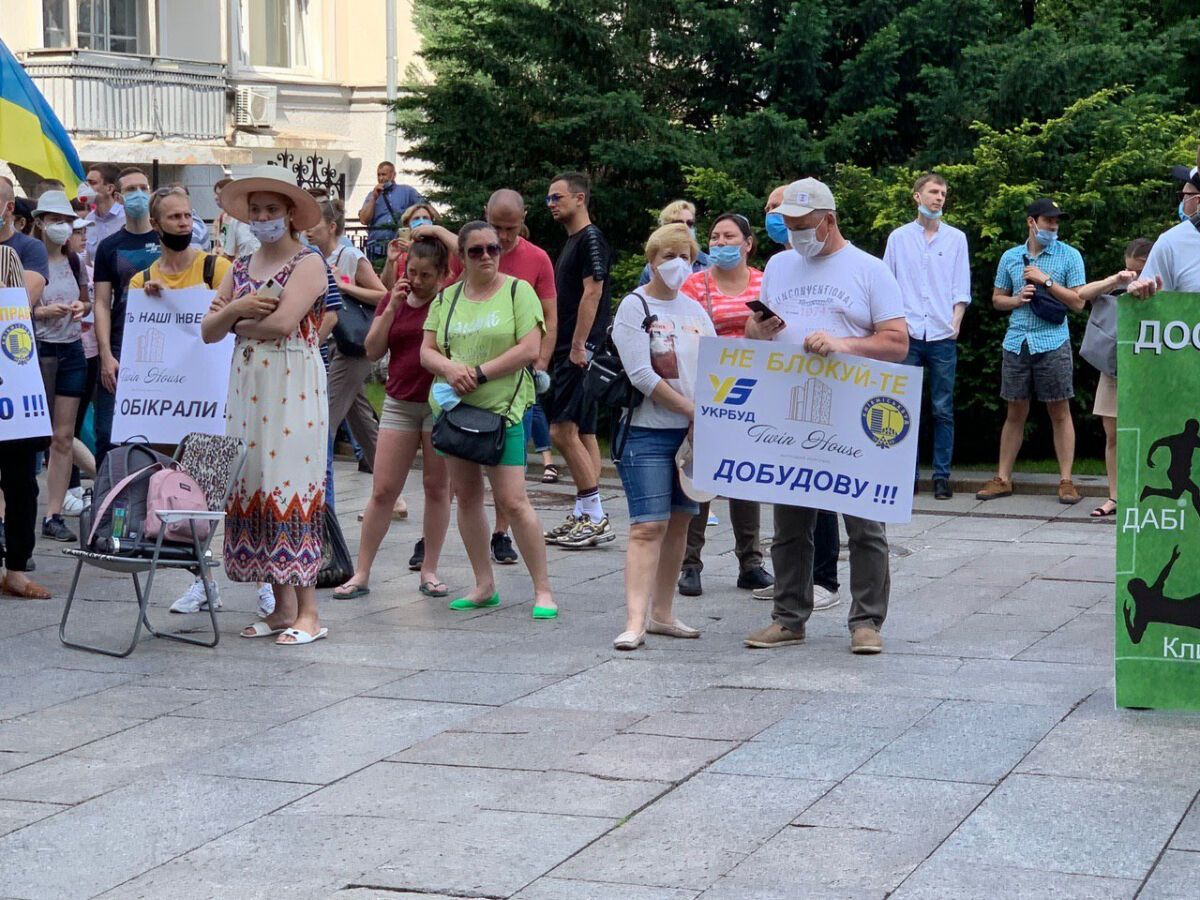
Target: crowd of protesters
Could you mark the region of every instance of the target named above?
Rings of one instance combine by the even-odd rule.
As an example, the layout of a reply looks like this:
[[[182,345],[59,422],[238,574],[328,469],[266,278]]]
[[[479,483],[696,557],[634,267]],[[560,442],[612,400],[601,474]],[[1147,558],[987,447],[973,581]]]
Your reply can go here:
[[[556,261],[529,240],[522,194],[498,187],[479,219],[452,232],[433,206],[384,162],[357,219],[369,230],[363,250],[348,240],[342,201],[297,187],[281,168],[265,167],[213,186],[220,214],[209,229],[180,185],[152,190],[145,171],[97,163],[72,201],[59,182],[42,182],[27,202],[0,178],[0,284],[27,290],[51,418],[50,441],[0,441],[3,594],[42,600],[51,593],[29,576],[38,520],[38,465],[46,465],[43,539],[76,542],[68,521],[89,502],[79,485],[110,452],[128,290],[161,291],[206,285],[216,293],[200,329],[204,342],[235,336],[225,427],[251,449],[227,504],[223,559],[230,580],[257,585],[260,617],[241,636],[302,645],[325,637],[316,596],[326,506],[335,502],[331,462],[338,430],[346,426],[373,481],[352,576],[331,593],[336,600],[364,596],[391,521],[404,514],[403,490],[420,454],[423,519],[409,565],[425,598],[448,598],[454,592],[438,573],[453,509],[475,582],[448,603],[454,611],[502,604],[492,565],[524,562],[529,574],[532,619],[557,617],[546,550],[589,551],[618,538],[601,498],[600,403],[584,385],[588,365],[609,339],[642,402],[631,411],[615,456],[628,510],[624,626],[613,647],[632,651],[650,634],[693,640],[701,633],[675,616],[675,596],[699,596],[710,508],[683,489],[676,460],[690,451],[700,337],[785,342],[812,354],[846,353],[923,368],[932,422],[932,496],[952,498],[957,343],[972,296],[967,237],[943,218],[953,188],[941,174],[926,173],[912,185],[913,220],[890,233],[882,260],[855,246],[841,228],[836,195],[821,181],[804,177],[771,191],[764,208],[769,260],[756,269],[756,225],[738,212],[716,215],[700,247],[695,204],[683,199],[666,204],[644,248],[645,266],[636,285],[614,285],[612,250],[590,211],[592,184],[584,174],[566,171],[548,181],[544,203],[567,237]],[[1089,283],[1082,255],[1067,241],[1070,211],[1045,196],[1027,205],[1024,234],[1000,258],[993,285],[992,306],[1008,316],[998,391],[1006,406],[996,473],[975,496],[982,501],[1008,497],[1033,399],[1047,407],[1059,470],[1058,501],[1075,504],[1074,361],[1067,313],[1164,290],[1200,292],[1200,172],[1179,168],[1179,222],[1155,241],[1131,236],[1120,267]],[[775,505],[770,573],[760,545],[761,504],[735,499],[728,502],[740,588],[774,604],[770,623],[745,638],[747,647],[771,648],[801,643],[811,613],[838,605],[838,515],[805,507]],[[879,653],[891,587],[885,525],[844,514],[849,550],[851,652]],[[540,482],[558,483],[557,450],[574,484],[574,504],[563,520],[544,529],[525,489],[529,443],[541,457]],[[1116,372],[1100,372],[1094,410],[1105,426],[1109,497],[1091,513],[1099,519],[1116,513]],[[189,614],[220,603],[216,585],[197,582],[171,608]],[[378,414],[363,390],[376,363],[386,359],[385,399]],[[495,449],[460,445],[468,423],[494,423]],[[90,404],[96,458],[80,439]],[[804,328],[770,313],[798,304]],[[485,516],[485,481],[495,504],[495,522]]]

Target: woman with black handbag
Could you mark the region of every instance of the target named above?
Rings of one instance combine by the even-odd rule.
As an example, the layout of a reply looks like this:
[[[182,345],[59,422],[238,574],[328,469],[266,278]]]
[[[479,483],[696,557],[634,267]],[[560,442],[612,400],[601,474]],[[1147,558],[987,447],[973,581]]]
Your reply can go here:
[[[468,594],[451,602],[450,609],[469,610],[500,605],[490,558],[491,531],[485,515],[483,478],[486,471],[495,503],[507,515],[534,586],[533,618],[550,619],[558,615],[549,582],[543,531],[525,489],[525,442],[522,422],[525,411],[534,401],[534,383],[528,368],[536,361],[545,326],[540,301],[529,283],[499,273],[498,264],[502,249],[495,229],[478,220],[466,225],[458,234],[458,250],[465,267],[463,280],[440,293],[432,304],[425,324],[420,363],[436,377],[430,396],[434,413],[433,446],[447,458],[452,489],[457,498],[459,528],[477,583]]]
[[[378,431],[374,411],[364,393],[363,385],[373,365],[365,355],[364,344],[377,305],[388,293],[369,261],[361,251],[340,241],[345,228],[344,207],[340,200],[320,202],[322,222],[307,231],[309,243],[321,252],[334,274],[343,302],[333,334],[334,340],[328,372],[330,434],[334,435],[345,418],[363,450],[365,463],[373,467]]]

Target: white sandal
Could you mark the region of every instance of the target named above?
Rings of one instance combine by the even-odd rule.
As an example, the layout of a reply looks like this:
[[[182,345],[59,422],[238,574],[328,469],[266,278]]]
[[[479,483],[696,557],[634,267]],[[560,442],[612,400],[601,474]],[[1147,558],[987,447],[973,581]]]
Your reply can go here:
[[[291,637],[292,641],[281,641],[277,639],[275,643],[279,646],[290,646],[308,644],[327,637],[328,632],[328,628],[322,627],[315,635],[293,628],[288,628],[283,631],[281,636]]]
[[[259,621],[246,626],[240,633],[241,637],[250,639],[274,636],[284,632],[286,628],[273,628],[263,621]],[[247,629],[252,630],[252,634],[245,633]]]

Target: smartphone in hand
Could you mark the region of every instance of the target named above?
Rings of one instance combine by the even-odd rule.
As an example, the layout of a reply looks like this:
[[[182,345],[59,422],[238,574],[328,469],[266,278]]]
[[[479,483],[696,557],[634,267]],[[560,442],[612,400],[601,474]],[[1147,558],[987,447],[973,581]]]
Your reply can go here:
[[[781,317],[760,300],[757,299],[746,302],[746,306],[754,312],[761,313],[764,317],[764,319],[775,318],[781,319]]]

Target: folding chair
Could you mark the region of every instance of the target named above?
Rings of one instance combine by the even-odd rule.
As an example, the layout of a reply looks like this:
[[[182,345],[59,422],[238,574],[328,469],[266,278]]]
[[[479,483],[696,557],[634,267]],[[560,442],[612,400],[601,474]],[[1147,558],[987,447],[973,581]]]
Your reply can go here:
[[[152,549],[147,545],[149,556],[127,557],[74,548],[62,550],[65,554],[76,559],[77,563],[59,630],[60,641],[66,646],[120,658],[130,655],[138,643],[142,626],[153,636],[208,647],[215,647],[219,640],[214,599],[209,587],[212,556],[209,548],[216,530],[216,523],[224,519],[226,502],[245,461],[246,448],[242,439],[192,432],[183,439],[174,456],[180,467],[200,485],[208,499],[208,510],[177,510],[158,514],[164,524],[185,521],[192,523],[192,542],[190,546],[176,543],[164,544],[161,531]],[[138,615],[131,640],[123,651],[67,640],[66,631],[82,570],[85,565],[132,576],[138,604]],[[151,598],[156,571],[165,568],[185,569],[201,579],[207,600],[212,626],[212,640],[153,630],[147,614]],[[213,525],[204,541],[197,540],[195,528],[196,521],[211,521]],[[139,578],[140,573],[147,573],[144,590]]]

